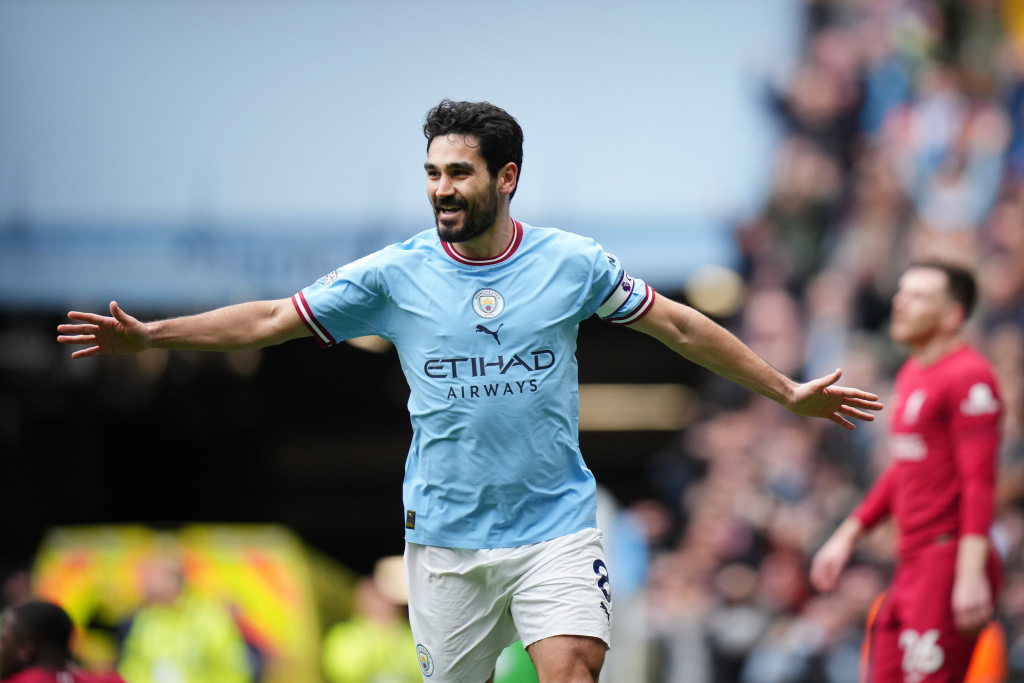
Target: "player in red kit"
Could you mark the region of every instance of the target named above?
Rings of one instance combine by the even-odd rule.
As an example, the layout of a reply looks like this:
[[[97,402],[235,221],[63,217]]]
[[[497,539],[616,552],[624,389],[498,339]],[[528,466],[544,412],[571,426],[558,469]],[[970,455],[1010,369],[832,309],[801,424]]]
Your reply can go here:
[[[899,529],[899,562],[895,576],[868,634],[869,653],[862,681],[877,682],[931,683],[963,681],[979,632],[991,619],[1000,566],[987,536],[994,517],[994,485],[1001,405],[992,370],[984,357],[959,335],[976,299],[973,276],[961,269],[938,263],[914,265],[904,273],[893,301],[891,338],[909,346],[912,355],[896,376],[889,448],[890,463],[857,510],[838,529],[814,557],[810,578],[819,591],[833,590],[857,540],[885,517],[893,516]]]
[[[55,604],[41,601],[33,601],[5,611],[0,626],[0,682],[5,683],[125,683],[117,673],[101,674],[85,672],[73,665],[69,644],[73,628],[72,622],[65,611]]]

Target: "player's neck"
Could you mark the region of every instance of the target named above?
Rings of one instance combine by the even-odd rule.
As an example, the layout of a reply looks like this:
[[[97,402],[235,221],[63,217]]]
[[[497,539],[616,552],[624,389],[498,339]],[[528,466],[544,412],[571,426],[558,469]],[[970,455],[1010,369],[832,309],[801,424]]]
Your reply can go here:
[[[910,345],[912,355],[918,365],[924,367],[932,365],[960,348],[965,343],[959,334],[947,335],[938,334],[922,342]]]
[[[499,210],[496,220],[484,233],[472,239],[457,243],[454,247],[459,254],[471,259],[488,259],[502,254],[509,246],[515,234],[514,225],[507,206]]]

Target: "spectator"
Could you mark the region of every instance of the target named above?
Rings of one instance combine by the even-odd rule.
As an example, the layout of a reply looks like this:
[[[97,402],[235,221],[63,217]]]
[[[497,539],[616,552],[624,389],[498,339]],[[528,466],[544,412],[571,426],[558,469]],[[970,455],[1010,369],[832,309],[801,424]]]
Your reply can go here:
[[[73,662],[70,650],[70,644],[73,628],[72,620],[63,609],[54,604],[41,601],[28,601],[5,611],[0,629],[0,679],[5,683],[125,683],[117,674],[93,674],[78,669]]]
[[[184,583],[183,567],[180,558],[164,556],[149,564],[143,577],[146,602],[136,613],[127,626],[127,635],[122,645],[119,672],[131,683],[252,683],[245,643],[228,609],[188,590]]]
[[[422,679],[416,655],[416,647],[411,630],[401,607],[387,598],[379,589],[372,578],[363,578],[357,586],[355,614],[350,621],[336,624],[329,630],[323,644],[323,668],[330,683],[419,683]]]

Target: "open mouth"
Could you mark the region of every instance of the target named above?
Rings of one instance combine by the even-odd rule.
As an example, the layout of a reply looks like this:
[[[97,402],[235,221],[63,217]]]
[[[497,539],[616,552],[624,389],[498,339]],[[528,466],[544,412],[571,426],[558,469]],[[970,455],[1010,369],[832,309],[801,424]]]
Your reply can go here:
[[[453,218],[457,216],[462,212],[464,207],[461,204],[453,203],[441,204],[435,205],[436,211],[439,217],[446,218]]]

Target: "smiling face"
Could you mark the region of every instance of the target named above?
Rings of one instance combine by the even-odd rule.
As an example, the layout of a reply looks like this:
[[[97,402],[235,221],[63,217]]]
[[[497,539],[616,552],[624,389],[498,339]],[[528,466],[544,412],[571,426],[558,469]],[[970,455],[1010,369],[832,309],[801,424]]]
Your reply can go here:
[[[479,150],[479,142],[473,135],[439,135],[430,142],[427,161],[425,165],[428,198],[434,211],[438,233],[441,239],[450,243],[465,242],[482,234],[495,224],[499,208],[498,180],[492,177]]]
[[[955,333],[963,319],[963,308],[951,298],[948,289],[949,285],[947,275],[941,271],[933,268],[912,268],[901,276],[898,290],[893,299],[892,316],[890,335],[893,340],[913,346],[926,343],[936,335],[942,333]]]

